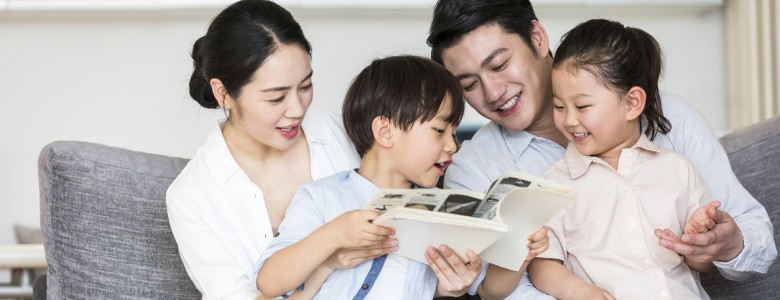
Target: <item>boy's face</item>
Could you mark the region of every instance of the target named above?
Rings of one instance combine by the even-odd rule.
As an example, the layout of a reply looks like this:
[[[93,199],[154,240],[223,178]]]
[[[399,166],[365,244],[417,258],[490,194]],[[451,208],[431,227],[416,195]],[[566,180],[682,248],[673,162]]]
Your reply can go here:
[[[452,161],[452,156],[457,149],[454,138],[455,126],[445,121],[452,111],[449,96],[443,103],[435,117],[429,121],[415,123],[408,132],[396,127],[394,131],[394,144],[391,150],[395,168],[393,176],[398,176],[402,182],[410,182],[426,188],[434,187]]]
[[[557,68],[552,71],[554,118],[555,125],[576,147],[580,154],[590,156],[596,156],[610,162],[619,158],[622,149],[631,147],[639,137],[640,133],[637,126],[631,123],[631,119],[628,115],[629,109],[625,100],[617,93],[607,88],[591,73],[583,70],[571,71],[565,68]]]
[[[546,34],[540,24],[536,23],[536,27],[532,34],[532,39],[539,42],[539,47],[530,48],[517,33],[505,33],[499,25],[489,24],[484,25],[463,36],[462,40],[455,45],[442,51],[443,66],[459,79],[466,101],[483,116],[511,130],[528,130],[538,119],[550,117],[550,70],[551,62]]]

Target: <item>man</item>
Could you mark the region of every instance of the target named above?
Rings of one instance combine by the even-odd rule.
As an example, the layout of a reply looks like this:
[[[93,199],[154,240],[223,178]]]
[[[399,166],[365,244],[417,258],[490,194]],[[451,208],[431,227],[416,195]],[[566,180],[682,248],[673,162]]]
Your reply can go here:
[[[568,141],[556,128],[553,123],[551,76],[552,55],[546,31],[536,17],[530,2],[526,0],[439,0],[436,5],[427,43],[432,47],[432,58],[443,65],[459,79],[466,100],[478,113],[492,121],[479,130],[470,141],[465,142],[446,173],[444,182],[445,188],[462,188],[484,192],[496,176],[508,170],[517,170],[540,176],[555,162],[562,158]],[[677,239],[666,235],[658,240],[661,245],[675,252],[695,257],[700,261],[712,261],[727,279],[742,280],[754,273],[765,273],[777,256],[771,224],[765,209],[739,183],[732,171],[725,153],[703,118],[684,100],[670,94],[662,93],[663,112],[673,125],[670,134],[656,136],[654,143],[678,151],[689,159],[701,175],[713,199],[723,202],[717,223],[712,231],[699,234],[685,234]],[[525,278],[513,295],[526,299],[544,295],[535,290]]]

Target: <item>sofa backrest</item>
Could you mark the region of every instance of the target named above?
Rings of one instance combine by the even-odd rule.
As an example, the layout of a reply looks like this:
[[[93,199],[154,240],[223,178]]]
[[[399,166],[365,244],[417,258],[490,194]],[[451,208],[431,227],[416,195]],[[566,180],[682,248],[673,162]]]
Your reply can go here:
[[[780,180],[780,115],[771,119],[722,137],[720,141],[727,153],[734,172],[743,186],[765,207],[773,224],[775,244],[780,240]],[[776,261],[764,275],[757,275],[748,280],[737,282],[724,279],[714,267],[710,272],[702,274],[701,280],[704,287],[712,299],[768,299],[777,297],[780,286],[780,267]]]
[[[169,185],[187,163],[186,159],[149,154],[84,142],[63,141],[49,144],[40,152],[39,167],[41,220],[48,269],[47,282],[47,295],[54,299],[200,299],[201,295],[190,280],[183,266],[168,221],[164,196]]]

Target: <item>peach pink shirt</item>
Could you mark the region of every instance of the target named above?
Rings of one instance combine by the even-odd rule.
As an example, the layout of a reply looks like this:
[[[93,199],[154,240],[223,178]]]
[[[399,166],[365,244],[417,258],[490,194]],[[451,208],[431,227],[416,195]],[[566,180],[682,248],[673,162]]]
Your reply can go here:
[[[679,236],[686,222],[696,208],[710,202],[705,187],[692,165],[679,153],[658,147],[642,134],[639,140],[632,148],[621,150],[617,171],[600,158],[580,155],[573,143],[568,146],[564,159],[558,162],[546,173],[545,177],[559,182],[572,188],[575,199],[547,224],[549,231],[549,249],[538,256],[562,260],[569,270],[581,278],[606,290],[618,299],[680,299],[709,298],[699,283],[698,278],[688,267],[681,256],[658,245],[658,239],[652,231],[657,228],[669,228]]]

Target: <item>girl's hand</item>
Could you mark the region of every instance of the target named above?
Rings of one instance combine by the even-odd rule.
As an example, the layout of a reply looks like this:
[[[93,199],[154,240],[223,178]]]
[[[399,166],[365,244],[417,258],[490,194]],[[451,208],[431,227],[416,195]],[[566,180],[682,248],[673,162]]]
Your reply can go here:
[[[545,251],[546,251],[549,245],[548,231],[546,227],[542,227],[528,237],[529,242],[528,247],[529,251],[525,261],[529,261]]]
[[[703,233],[708,231],[714,229],[717,220],[721,218],[721,213],[719,209],[720,205],[720,201],[714,201],[695,210],[691,217],[686,223],[684,227],[684,233],[694,234],[699,233]]]

